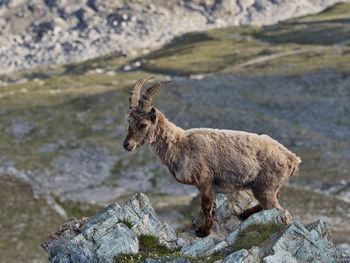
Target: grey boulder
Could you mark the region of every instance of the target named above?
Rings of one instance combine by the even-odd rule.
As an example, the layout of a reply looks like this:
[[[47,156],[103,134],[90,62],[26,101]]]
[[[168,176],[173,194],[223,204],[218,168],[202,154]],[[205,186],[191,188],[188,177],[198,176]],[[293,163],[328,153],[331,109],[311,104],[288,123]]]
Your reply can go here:
[[[139,243],[138,236],[143,234],[155,236],[159,238],[159,242],[171,248],[175,248],[177,237],[174,230],[167,224],[159,220],[149,201],[148,197],[142,193],[133,195],[122,207],[115,203],[107,207],[90,219],[86,218],[79,220],[73,219],[60,226],[58,230],[49,237],[42,245],[48,254],[50,262],[115,262],[115,257],[121,254],[138,253],[139,249]]]
[[[297,222],[294,222],[284,229],[282,233],[271,238],[262,248],[264,252],[264,257],[262,262],[266,263],[281,262],[325,262],[330,263],[335,262],[339,262],[337,251],[332,241],[332,236],[328,224],[320,220],[305,226]]]
[[[242,249],[231,254],[224,259],[221,263],[232,263],[230,262],[241,263],[260,262],[263,255],[262,251],[257,247],[254,247],[249,250],[249,251],[245,249]]]

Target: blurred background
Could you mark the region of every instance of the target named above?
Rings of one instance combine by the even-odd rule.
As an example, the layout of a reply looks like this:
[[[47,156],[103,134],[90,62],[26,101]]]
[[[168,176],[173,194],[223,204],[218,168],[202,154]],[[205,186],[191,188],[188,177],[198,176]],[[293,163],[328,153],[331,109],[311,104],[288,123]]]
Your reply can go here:
[[[121,144],[126,132],[125,114],[128,108],[128,96],[133,82],[143,76],[156,75],[158,80],[171,79],[173,82],[160,90],[152,103],[172,121],[183,128],[205,127],[241,130],[271,135],[303,159],[298,175],[290,179],[281,194],[281,204],[291,212],[297,220],[307,224],[321,218],[330,224],[337,246],[350,249],[350,1],[322,0],[234,0],[120,1],[85,0],[81,1],[53,0],[6,0],[0,2],[0,262],[47,262],[47,255],[39,244],[54,230],[69,217],[91,216],[113,200],[122,203],[134,192],[143,192],[149,195],[155,209],[164,220],[179,230],[190,223],[192,215],[200,210],[196,203],[197,189],[177,183],[146,146],[132,153],[124,151]]]

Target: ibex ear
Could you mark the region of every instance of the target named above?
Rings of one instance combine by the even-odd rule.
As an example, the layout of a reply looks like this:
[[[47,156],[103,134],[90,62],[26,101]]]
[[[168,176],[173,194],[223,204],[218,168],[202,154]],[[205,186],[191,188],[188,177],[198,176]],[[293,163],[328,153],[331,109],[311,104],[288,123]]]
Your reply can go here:
[[[151,110],[149,113],[151,122],[154,123],[157,117],[156,115],[156,111],[153,106]]]

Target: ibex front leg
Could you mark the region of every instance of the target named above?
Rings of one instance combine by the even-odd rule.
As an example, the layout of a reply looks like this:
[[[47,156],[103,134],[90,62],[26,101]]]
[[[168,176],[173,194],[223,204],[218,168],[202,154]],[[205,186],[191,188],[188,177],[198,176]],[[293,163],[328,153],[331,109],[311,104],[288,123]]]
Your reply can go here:
[[[202,226],[198,229],[196,231],[196,235],[199,237],[205,237],[209,235],[212,227],[214,223],[212,216],[213,211],[214,199],[214,189],[212,184],[206,184],[199,187],[198,187],[200,194],[201,207],[202,207],[204,218]]]

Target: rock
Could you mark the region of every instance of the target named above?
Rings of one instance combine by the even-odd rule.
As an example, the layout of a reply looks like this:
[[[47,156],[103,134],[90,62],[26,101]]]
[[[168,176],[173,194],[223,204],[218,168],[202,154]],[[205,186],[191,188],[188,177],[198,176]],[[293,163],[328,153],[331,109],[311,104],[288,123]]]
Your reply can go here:
[[[203,238],[195,238],[191,229],[177,237],[173,229],[168,225],[159,220],[146,195],[140,193],[132,196],[123,206],[113,203],[91,218],[84,218],[80,220],[72,219],[59,227],[42,245],[48,254],[50,262],[114,262],[117,255],[128,253],[138,254],[140,244],[138,237],[142,235],[149,235],[156,236],[161,244],[165,245],[172,250],[177,248],[179,244],[183,245],[179,253],[197,259],[204,255],[210,256],[213,252],[219,252],[223,256],[222,263],[237,262],[245,263],[256,262],[272,263],[277,262],[340,262],[347,262],[348,256],[335,248],[329,226],[324,222],[320,220],[305,226],[297,222],[287,223],[291,219],[282,212],[274,208],[257,213],[238,225],[236,229],[221,239],[210,236]],[[282,231],[274,234],[257,247],[255,246],[249,249],[243,249],[233,252],[231,250],[235,243],[239,232],[253,224],[262,224],[271,222],[286,225]],[[249,192],[238,194],[216,195],[218,218],[232,219],[240,210],[240,205],[250,203]],[[143,263],[169,262],[174,263],[186,263],[191,261],[181,257],[173,258],[174,253],[160,257],[144,259]],[[227,203],[232,196],[239,197],[234,204]],[[227,210],[222,207],[232,207]],[[239,210],[230,209],[234,207]]]
[[[338,244],[336,245],[337,251],[338,256],[339,254],[339,261],[342,263],[350,263],[350,244],[342,243],[344,244]]]
[[[251,195],[250,191],[243,191],[224,194],[217,194],[215,197],[215,202],[216,206],[214,210],[215,211],[214,220],[214,225],[213,229],[208,237],[202,239],[195,236],[194,230],[200,226],[202,219],[202,213],[194,220],[192,227],[183,233],[179,234],[178,245],[182,246],[181,253],[194,257],[205,254],[209,255],[215,252],[223,251],[230,246],[234,245],[239,233],[252,224],[271,223],[286,224],[292,220],[290,216],[283,213],[282,211],[275,209],[266,210],[255,214],[251,216],[246,220],[242,222],[237,216],[244,210],[256,204],[256,200]]]
[[[266,263],[281,262],[334,262],[338,262],[338,255],[333,243],[331,233],[328,224],[320,220],[305,226],[297,222],[294,222],[284,229],[282,233],[271,238],[262,248],[264,255],[262,262]]]
[[[287,225],[286,221],[290,221],[290,218],[281,211],[274,208],[273,209],[267,210],[254,214],[237,226],[237,228],[222,239],[216,240],[213,239],[213,242],[209,243],[210,242],[205,242],[201,244],[200,240],[187,244],[183,247],[181,251],[186,251],[186,254],[194,256],[196,254],[207,254],[209,255],[215,252],[219,252],[224,251],[235,243],[240,232],[249,226],[255,224],[272,223],[283,224]],[[199,245],[203,246],[201,248],[197,248],[201,246]]]
[[[238,216],[243,210],[248,208],[256,204],[256,201],[252,197],[251,193],[243,191],[237,191],[237,192],[222,194],[216,194],[215,196],[214,221],[214,225],[211,231],[210,236],[214,240],[220,240],[226,237],[230,233],[236,229],[237,229],[241,221]],[[203,218],[202,211],[198,216],[194,218],[193,222],[191,227],[187,228],[187,231],[179,234],[178,245],[188,249],[192,254],[193,250],[189,246],[193,245],[196,250],[196,246],[195,244],[198,239],[200,243],[201,239],[196,236],[195,231],[197,229],[201,226]]]
[[[112,220],[108,220],[98,225],[91,225],[83,230],[82,228],[88,219],[79,220],[73,219],[73,220],[64,224],[46,241],[42,245],[49,255],[50,262],[114,262],[114,257],[120,254],[129,253],[137,253],[139,248],[139,243],[136,234],[131,231],[124,223],[116,223]]]
[[[225,239],[220,242],[210,250],[210,252],[219,251],[220,251],[229,246],[231,246],[235,243],[240,232],[249,226],[254,224],[271,223],[283,224],[287,225],[287,222],[291,222],[291,218],[287,215],[282,212],[283,211],[278,210],[275,208],[272,209],[263,211],[252,215],[247,219],[241,223],[237,229],[226,236]]]
[[[212,230],[210,236],[217,240],[220,240],[224,238],[230,233],[236,229],[241,224],[241,220],[238,217],[244,210],[253,206],[257,204],[257,202],[250,191],[234,191],[236,192],[221,194],[223,193],[215,194],[215,200],[214,215],[213,217],[214,221],[214,225]],[[191,227],[193,231],[188,231],[179,235],[179,242],[183,247],[187,242],[191,243],[198,238],[194,235],[194,230],[200,227],[202,223],[203,218],[203,214],[201,213],[194,219]]]
[[[147,196],[143,194],[136,194],[129,199],[121,209],[119,212],[120,214],[120,219],[129,221],[133,224],[132,229],[138,236],[143,234],[146,235],[153,235],[159,238],[160,243],[165,244],[168,248],[172,249],[177,247],[177,236],[175,232],[170,225],[161,221],[160,220],[152,207],[150,202]]]
[[[159,238],[159,242],[166,245],[170,248],[175,248],[177,238],[173,229],[168,225],[160,221],[154,211],[147,197],[143,194],[135,194],[121,207],[116,202],[107,207],[90,219],[86,218],[79,220],[73,219],[62,225],[47,240],[42,243],[42,247],[48,252],[50,262],[114,262],[116,256],[122,254],[133,253],[137,253],[139,249],[139,243],[138,236],[142,234],[155,236]]]
[[[205,237],[207,238],[198,239],[192,243],[189,243],[182,247],[180,253],[193,257],[196,257],[197,255],[201,255],[205,254],[207,250],[211,247],[213,247],[215,243],[214,239],[210,237]]]
[[[190,263],[190,261],[183,258],[173,258],[166,256],[165,257],[157,258],[149,258],[141,262],[146,263],[164,263],[162,262],[171,263]]]
[[[254,247],[249,250],[249,251],[245,249],[242,249],[231,254],[225,258],[222,262],[223,263],[230,263],[232,262],[241,263],[260,262],[262,258],[263,254],[261,250],[257,247]]]
[[[7,132],[11,134],[18,139],[21,139],[26,135],[32,131],[35,127],[33,124],[22,119],[13,119],[11,125],[7,128],[6,129]]]

